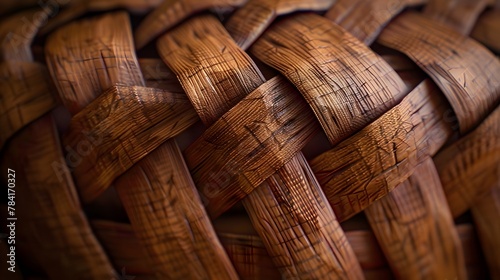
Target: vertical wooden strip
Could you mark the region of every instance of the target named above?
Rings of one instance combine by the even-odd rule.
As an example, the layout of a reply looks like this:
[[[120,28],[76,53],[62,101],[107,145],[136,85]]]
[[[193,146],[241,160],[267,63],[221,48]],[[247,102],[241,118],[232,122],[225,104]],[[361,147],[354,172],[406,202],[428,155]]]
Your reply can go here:
[[[376,203],[368,207],[365,212],[372,228],[396,276],[402,279],[466,279],[465,263],[457,232],[455,230],[452,216],[447,204],[433,161],[429,158],[421,163],[409,178]]]

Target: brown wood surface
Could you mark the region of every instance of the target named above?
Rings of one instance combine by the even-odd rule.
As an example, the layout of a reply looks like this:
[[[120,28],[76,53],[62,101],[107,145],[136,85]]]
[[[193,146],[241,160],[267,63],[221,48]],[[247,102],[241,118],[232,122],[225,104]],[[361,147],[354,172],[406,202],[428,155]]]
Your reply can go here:
[[[500,51],[500,36],[496,36],[500,33],[500,7],[487,11],[481,16],[479,18],[471,33],[471,37],[493,50],[498,54]]]
[[[377,41],[382,44],[400,51],[406,54],[413,60],[433,79],[443,92],[451,104],[459,122],[461,132],[465,133],[476,127],[500,101],[500,62],[483,46],[473,40],[458,33],[446,25],[430,19],[416,13],[408,12],[399,16],[386,27]]]
[[[297,14],[273,25],[251,48],[252,53],[264,62],[279,70],[286,77],[298,88],[312,108],[328,138],[333,145],[338,143],[362,128],[398,103],[404,95],[404,84],[394,71],[386,62],[343,29],[335,24],[319,16],[311,14]]]

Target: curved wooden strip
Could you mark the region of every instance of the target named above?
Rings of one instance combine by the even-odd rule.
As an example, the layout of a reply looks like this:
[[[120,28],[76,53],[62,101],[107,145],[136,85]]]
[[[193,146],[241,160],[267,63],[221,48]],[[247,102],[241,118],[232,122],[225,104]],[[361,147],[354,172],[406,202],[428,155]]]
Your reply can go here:
[[[163,0],[77,0],[73,0],[63,9],[59,13],[59,6],[55,16],[49,20],[45,26],[40,31],[41,35],[47,34],[55,29],[76,19],[86,14],[87,13],[113,10],[118,9],[126,9],[131,12],[136,13],[144,13],[158,6]]]
[[[449,209],[432,159],[428,158],[417,167],[409,178],[375,203],[366,208],[365,212],[372,228],[397,278],[404,279],[465,279],[466,275],[464,257],[457,233],[454,226],[453,218]]]
[[[492,0],[431,0],[425,7],[423,11],[424,15],[438,22],[446,24],[463,35],[468,35],[471,31],[478,17],[488,4],[491,4]]]
[[[412,174],[416,166],[424,160],[426,156],[433,156],[452,134],[451,125],[446,119],[451,109],[433,84],[427,80],[422,83],[414,90],[399,104],[359,132],[311,161],[311,166],[339,220],[343,221],[369,206],[373,202],[383,197]]]
[[[59,147],[59,140],[53,120],[50,115],[45,115],[21,131],[11,142],[7,150],[6,158],[3,159],[3,170],[10,168],[15,169],[16,179],[16,214],[19,214],[20,229],[29,237],[25,242],[29,242],[30,253],[35,255],[37,260],[51,279],[77,279],[83,276],[94,279],[111,279],[114,275],[114,271],[104,251],[93,234],[80,205],[71,177],[66,176],[67,172],[66,167],[63,163],[63,155]]]
[[[478,20],[471,33],[471,37],[485,45],[497,53],[500,53],[500,38],[498,35],[500,32],[500,8],[496,8],[485,12]]]
[[[0,61],[20,61],[29,62],[33,61],[33,57],[31,49],[31,44],[40,27],[44,24],[49,16],[48,11],[37,9],[32,9],[20,12],[1,20],[0,29]]]
[[[440,152],[434,159],[451,210],[454,217],[461,215],[476,203],[478,198],[489,192],[494,185],[500,180],[500,105],[479,127],[453,144]]]
[[[130,22],[128,15],[124,12],[114,12],[95,18],[80,21],[69,24],[50,35],[45,48],[47,64],[59,93],[61,100],[71,113],[75,114],[91,102],[99,94],[113,85],[128,86],[144,86],[143,77],[138,64],[133,46]]]
[[[2,127],[0,134],[0,149],[2,149],[6,141],[15,133],[56,106],[56,101],[53,95],[49,76],[46,68],[42,64],[27,62],[18,62],[9,61],[0,64],[0,127]]]
[[[291,81],[299,89],[313,109],[331,143],[336,144],[368,124],[399,102],[404,95],[405,85],[390,66],[373,52],[340,27],[322,17],[312,14],[299,14],[287,18],[273,25],[251,48],[252,53],[264,62],[277,69]]]
[[[249,0],[246,4],[237,10],[230,18],[225,25],[227,30],[237,44],[243,49],[247,49],[265,30],[274,20],[278,16],[302,10],[320,11],[328,9],[335,1],[333,0]]]
[[[236,7],[241,5],[247,0],[205,0],[201,1],[197,0],[165,0],[162,4],[144,19],[134,33],[136,48],[140,49],[156,37],[165,32],[190,16],[195,13],[212,8],[229,7]]]
[[[372,0],[368,1],[362,0],[337,0],[324,16],[347,30],[355,37],[366,45],[372,44],[387,22],[389,21],[406,7],[409,6],[422,4],[427,2],[427,0],[394,0],[390,1],[384,0]]]
[[[491,278],[495,279],[500,277],[500,223],[498,222],[500,219],[500,179],[493,188],[484,196],[476,201],[475,205],[471,209],[477,230],[486,259],[487,260]],[[499,166],[499,172],[500,174],[500,163]]]
[[[293,87],[282,78],[278,77],[269,81],[250,94],[216,122],[198,139],[185,151],[186,161],[192,172],[194,180],[200,190],[202,197],[208,198],[206,206],[208,213],[214,217],[219,215],[255,189],[260,184],[279,169],[297,152],[301,149],[318,128],[312,114],[308,110],[307,105]],[[234,151],[247,151],[241,154]]]
[[[258,232],[282,232],[281,236],[270,234],[262,236],[262,240],[266,246],[271,257],[285,279],[300,277],[302,279],[324,279],[328,278],[343,279],[363,279],[362,271],[358,262],[353,260],[355,256],[351,246],[346,246],[347,240],[344,233],[336,219],[332,219],[335,215],[330,207],[305,158],[301,155],[293,158],[274,175],[248,195],[248,199],[242,201],[249,213],[253,224]],[[282,189],[281,184],[289,185]],[[351,256],[345,259],[341,256]],[[294,248],[294,250],[287,250],[287,248]]]
[[[478,125],[496,106],[500,100],[500,62],[492,54],[481,45],[474,41],[455,32],[452,28],[415,13],[408,12],[398,17],[387,26],[379,37],[379,43],[400,51],[406,54],[430,75],[444,93],[451,104],[458,118],[461,132],[465,133]]]
[[[155,260],[154,269],[158,278],[163,279],[169,278],[178,279],[199,279],[203,278],[218,279],[234,279],[238,278],[236,273],[224,250],[218,240],[185,164],[181,153],[174,141],[167,141],[150,154],[117,180],[115,186],[127,211],[132,223],[132,227]],[[164,158],[175,159],[168,162]]]
[[[171,93],[163,90],[139,87],[120,87],[114,86],[97,98],[89,105],[73,117],[67,134],[64,139],[65,147],[68,153],[66,163],[74,174],[83,202],[89,202],[97,197],[112,184],[114,180],[166,140],[174,137],[196,122],[198,118],[189,101],[185,95]]]
[[[163,60],[177,76],[201,119],[206,125],[210,125],[240,101],[244,96],[252,91],[265,81],[262,75],[251,58],[238,47],[220,23],[213,16],[199,16],[188,21],[164,35],[158,41],[158,50]]]

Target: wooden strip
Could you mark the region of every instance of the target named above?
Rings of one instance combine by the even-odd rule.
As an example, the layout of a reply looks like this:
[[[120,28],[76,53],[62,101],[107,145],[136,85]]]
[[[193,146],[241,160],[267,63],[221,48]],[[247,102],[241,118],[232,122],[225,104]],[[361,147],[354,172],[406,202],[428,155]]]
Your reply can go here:
[[[136,47],[140,49],[143,47],[156,37],[172,28],[195,13],[212,8],[216,8],[237,7],[243,4],[247,0],[206,0],[202,1],[196,0],[168,0],[165,1],[142,21],[134,33]]]
[[[143,76],[138,65],[133,45],[129,17],[125,12],[107,13],[101,17],[75,22],[67,25],[53,33],[49,38],[45,47],[47,64],[57,88],[62,101],[71,113],[75,114],[87,105],[106,89],[114,85],[127,86],[144,86]]]
[[[496,279],[500,277],[500,222],[499,224],[500,216],[500,180],[498,180],[495,186],[484,196],[476,201],[475,205],[471,208],[477,230],[486,259],[487,260],[491,278]],[[500,173],[500,163],[499,168],[497,172]]]
[[[284,278],[319,279],[331,278],[342,279],[363,279],[362,273],[358,261],[353,262],[354,254],[337,220],[331,218],[335,216],[313,174],[303,156],[297,156],[261,185],[248,195],[248,199],[242,201],[249,213],[253,224],[258,232],[281,232],[277,235],[269,234],[262,236],[262,240],[266,246],[270,255]],[[289,188],[284,188],[280,185],[285,184]],[[291,247],[295,250],[286,250]],[[341,256],[348,256],[351,258],[345,258]]]
[[[471,33],[471,37],[480,42],[494,51],[498,54],[500,51],[500,37],[496,35],[498,35],[500,31],[500,7],[495,9],[489,10],[484,13],[479,18]]]
[[[369,206],[365,211],[368,219],[396,276],[401,279],[462,279],[466,278],[465,263],[462,248],[460,247],[458,235],[454,228],[453,219],[447,204],[436,169],[432,160],[428,158],[421,163],[409,178],[378,201]]]
[[[398,103],[403,97],[405,88],[404,84],[394,71],[385,61],[340,27],[322,17],[312,14],[299,14],[287,18],[273,25],[252,47],[251,51],[256,57],[280,71],[286,77],[299,89],[313,109],[331,143],[336,144],[362,128]]]
[[[206,207],[209,214],[214,218],[219,215],[250,193],[260,184],[279,169],[297,153],[314,134],[318,128],[313,116],[308,109],[307,105],[295,89],[281,77],[276,77],[263,85],[249,95],[215,123],[185,151],[185,158],[203,198],[207,199]],[[241,154],[234,151],[246,151]]]
[[[127,172],[116,181],[115,186],[131,220],[132,226],[154,260],[154,269],[158,278],[188,279],[199,279],[207,277],[213,279],[236,279],[237,275],[223,248],[219,242],[210,222],[183,160],[182,154],[176,144],[171,140],[163,144]],[[164,240],[175,240],[175,242],[164,242]],[[171,159],[168,163],[165,158]]]
[[[67,174],[66,167],[63,163],[63,155],[59,148],[59,139],[52,118],[48,115],[36,121],[24,129],[11,143],[7,150],[6,157],[3,161],[3,170],[10,168],[14,169],[16,174],[16,211],[22,224],[20,229],[30,238],[24,241],[29,243],[30,253],[35,255],[37,260],[51,279],[77,279],[83,276],[94,279],[109,279],[114,276],[114,271],[106,255],[93,234],[79,203],[71,178]]]
[[[202,121],[207,125],[212,124],[237,103],[247,94],[254,90],[266,80],[262,75],[251,58],[236,45],[222,25],[213,16],[199,16],[188,21],[169,32],[158,40],[158,50],[163,60],[176,74]]]
[[[265,30],[274,20],[278,16],[299,11],[323,11],[329,8],[335,1],[333,0],[249,0],[245,5],[237,10],[230,18],[225,25],[227,30],[237,44],[243,49],[247,49]]]
[[[14,61],[9,61],[0,64],[0,87],[1,91],[0,100],[0,127],[2,127],[0,134],[0,149],[4,147],[5,142],[13,135],[22,128],[43,115],[56,106],[56,101],[53,95],[49,76],[46,68],[42,64],[27,62]]]
[[[379,38],[379,43],[398,50],[406,54],[420,66],[437,84],[444,93],[451,104],[458,118],[461,133],[465,133],[479,124],[496,106],[500,100],[500,63],[491,53],[478,43],[456,32],[450,27],[415,13],[407,12],[397,18],[386,27]]]
[[[164,89],[170,92],[175,93],[185,94],[183,89],[179,81],[175,75],[165,64],[161,59],[157,59],[139,58],[138,61],[142,72],[144,76],[146,86],[151,88]]]
[[[87,203],[92,201],[111,185],[114,180],[168,139],[172,138],[188,128],[198,120],[197,116],[185,95],[171,93],[167,91],[141,87],[123,87],[115,86],[110,88],[81,111],[73,117],[64,141],[68,155],[66,163],[70,168],[80,189],[82,200]]]
[[[412,174],[415,167],[427,157],[435,154],[452,134],[451,124],[446,121],[446,117],[450,111],[448,104],[439,94],[438,89],[428,80],[423,82],[405,98],[402,102],[378,119],[353,136],[342,142],[330,150],[317,157],[310,162],[311,166],[319,181],[339,220],[343,221],[369,206],[373,202],[383,197]]]
[[[458,217],[471,207],[477,203],[477,199],[490,191],[495,184],[500,181],[500,106],[476,129],[439,153],[434,159],[444,190],[446,194],[449,206],[454,217]]]
[[[373,0],[369,1],[359,0],[337,0],[324,16],[350,32],[353,36],[367,45],[372,44],[385,25],[395,16],[399,13],[407,6],[418,5],[427,2],[427,0],[396,0],[392,1],[382,0]]]
[[[424,15],[438,22],[443,23],[451,27],[456,31],[463,35],[468,35],[471,31],[477,19],[480,14],[492,0],[429,0],[423,11]]]

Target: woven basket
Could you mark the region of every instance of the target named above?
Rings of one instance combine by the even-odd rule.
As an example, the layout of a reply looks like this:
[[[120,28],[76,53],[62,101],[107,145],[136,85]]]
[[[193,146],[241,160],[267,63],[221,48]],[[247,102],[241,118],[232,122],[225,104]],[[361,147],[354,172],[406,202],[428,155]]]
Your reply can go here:
[[[0,7],[0,110],[3,192],[9,195],[2,202],[1,279],[444,279],[500,279],[500,61],[494,54],[500,52],[500,3],[487,0],[85,0],[2,0]]]

